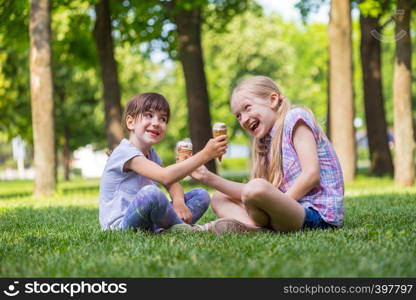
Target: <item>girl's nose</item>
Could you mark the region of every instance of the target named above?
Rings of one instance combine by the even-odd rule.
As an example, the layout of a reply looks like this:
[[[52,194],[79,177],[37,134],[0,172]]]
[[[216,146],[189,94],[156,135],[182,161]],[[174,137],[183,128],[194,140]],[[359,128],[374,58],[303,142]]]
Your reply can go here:
[[[155,125],[159,125],[159,118],[157,117],[152,119],[152,124]]]
[[[247,115],[243,114],[241,116],[241,124],[244,125],[247,123],[248,119],[249,119]]]

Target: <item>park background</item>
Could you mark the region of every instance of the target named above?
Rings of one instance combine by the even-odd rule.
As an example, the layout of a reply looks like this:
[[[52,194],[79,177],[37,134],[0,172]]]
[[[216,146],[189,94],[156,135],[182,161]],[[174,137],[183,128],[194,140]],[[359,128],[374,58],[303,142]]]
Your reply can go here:
[[[369,276],[415,276],[415,212],[414,159],[416,102],[414,52],[415,4],[411,1],[340,0],[266,1],[233,0],[157,1],[118,1],[96,0],[50,1],[50,8],[42,11],[49,4],[47,0],[17,1],[2,0],[0,7],[0,276],[85,276],[204,277]],[[346,185],[346,225],[337,231],[219,237],[208,235],[183,237],[125,233],[105,233],[100,231],[98,221],[98,178],[107,158],[106,151],[113,148],[124,134],[120,124],[122,108],[133,95],[149,91],[161,93],[170,101],[172,114],[166,139],[155,148],[166,164],[174,163],[176,142],[190,136],[196,150],[201,149],[211,134],[211,124],[220,121],[228,124],[230,149],[222,164],[211,162],[209,168],[228,178],[244,182],[248,180],[250,139],[240,128],[229,107],[230,94],[237,81],[252,75],[265,75],[273,78],[293,104],[309,106],[333,143],[342,163]],[[187,178],[182,182],[186,189],[201,185]],[[202,222],[215,219],[209,210]],[[401,19],[411,15],[409,29]]]

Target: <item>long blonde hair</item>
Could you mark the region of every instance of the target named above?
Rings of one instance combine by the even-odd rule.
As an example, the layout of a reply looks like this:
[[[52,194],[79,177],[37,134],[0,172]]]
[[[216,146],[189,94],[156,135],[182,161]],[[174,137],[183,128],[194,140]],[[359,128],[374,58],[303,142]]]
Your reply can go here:
[[[281,91],[274,81],[270,78],[265,76],[254,76],[242,82],[234,89],[231,97],[231,101],[236,98],[244,98],[250,100],[254,98],[260,98],[267,101],[272,93],[277,93],[279,102],[276,114],[276,120],[274,125],[275,133],[271,141],[269,149],[265,138],[254,140],[252,151],[252,155],[251,178],[263,178],[273,184],[274,186],[279,187],[282,181],[283,172],[282,159],[282,136],[285,117],[291,107],[291,103],[282,95]],[[271,159],[269,162],[269,152],[271,152]]]

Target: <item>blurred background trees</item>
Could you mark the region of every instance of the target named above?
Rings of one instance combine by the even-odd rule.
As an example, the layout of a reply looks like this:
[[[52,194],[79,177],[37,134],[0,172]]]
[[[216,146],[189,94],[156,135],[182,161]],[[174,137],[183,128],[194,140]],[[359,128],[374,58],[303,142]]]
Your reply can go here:
[[[356,147],[354,122],[355,116],[354,97],[353,74],[353,56],[352,33],[351,6],[350,0],[332,0],[331,3],[329,29],[329,65],[330,69],[329,84],[329,100],[330,104],[329,115],[329,120],[331,131],[331,140],[339,158],[343,172],[345,181],[349,182],[353,180],[356,172]]]
[[[412,4],[411,0],[397,0],[397,11],[395,31],[395,42],[396,46],[394,70],[393,95],[394,117],[394,129],[396,149],[395,168],[394,176],[396,183],[407,186],[414,184],[415,168],[415,147],[413,126],[414,122],[412,116],[412,68],[411,63],[412,49],[410,32],[410,23],[412,8]]]
[[[199,0],[187,1],[91,0],[51,1],[51,35],[54,118],[54,129],[59,176],[70,179],[73,152],[80,147],[91,144],[96,150],[113,148],[124,135],[120,122],[122,109],[129,98],[138,93],[152,91],[165,95],[170,103],[173,114],[165,141],[155,147],[167,164],[174,162],[174,146],[177,141],[190,136],[196,149],[201,149],[211,134],[211,124],[219,121],[226,122],[230,129],[231,143],[249,145],[249,138],[240,128],[229,108],[229,96],[236,83],[244,77],[259,74],[273,77],[293,104],[308,106],[312,109],[322,127],[328,130],[343,164],[346,180],[353,180],[358,166],[369,158],[368,171],[374,175],[392,175],[394,170],[397,183],[405,185],[412,184],[414,179],[414,127],[416,94],[411,61],[411,48],[415,42],[409,33],[415,28],[414,7],[411,1],[375,0],[348,1],[302,0],[294,2],[304,18],[303,23],[264,10],[257,2],[250,0]],[[0,1],[0,143],[10,142],[13,137],[21,136],[28,146],[29,164],[36,153],[35,127],[32,122],[39,123],[32,112],[29,63],[30,45],[29,33],[30,1]],[[319,7],[326,7],[331,20],[328,24],[308,21],[308,17]],[[13,165],[1,152],[0,170]],[[208,167],[222,171],[229,164],[226,159],[223,165],[217,167],[213,160]],[[409,13],[398,19],[395,13],[397,7]],[[247,159],[240,160],[242,169],[247,167]],[[42,121],[46,116],[46,107],[42,107]],[[351,23],[344,23],[352,13]],[[409,34],[394,39],[404,31]],[[43,160],[54,160],[52,154]],[[392,149],[393,126],[395,143]],[[405,173],[406,179],[398,178]],[[342,11],[345,17],[336,14]]]
[[[380,2],[372,1],[362,2],[360,9],[360,30],[361,34],[360,47],[361,66],[363,77],[363,84],[364,106],[370,158],[370,172],[376,175],[393,174],[393,164],[387,134],[388,130],[385,115],[382,75],[381,64],[382,60],[381,53],[381,40],[372,36],[376,32],[381,35],[383,31],[383,27],[380,21],[383,14],[392,12],[389,6],[390,0]]]
[[[32,115],[33,140],[34,148],[34,164],[36,170],[34,196],[52,195],[54,191],[56,182],[56,176],[55,125],[53,88],[52,65],[51,32],[51,25],[50,4],[49,0],[30,0],[29,32],[30,40],[30,83]]]

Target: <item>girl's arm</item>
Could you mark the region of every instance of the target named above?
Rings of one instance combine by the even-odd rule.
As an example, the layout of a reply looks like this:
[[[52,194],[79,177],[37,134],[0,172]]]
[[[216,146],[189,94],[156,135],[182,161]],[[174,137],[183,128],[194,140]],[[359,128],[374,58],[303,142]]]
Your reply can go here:
[[[312,133],[309,127],[302,123],[298,123],[298,125],[294,128],[293,139],[294,146],[299,158],[302,171],[291,188],[285,193],[295,200],[299,200],[320,182],[320,170],[316,142]],[[234,199],[241,199],[241,192],[245,184],[227,180],[211,172],[203,166],[202,166],[191,174],[193,178],[229,196]]]
[[[166,187],[169,193],[173,203],[172,202],[173,207],[177,214],[179,218],[183,220],[184,222],[189,223],[192,221],[192,213],[188,207],[186,206],[184,196],[184,191],[181,185],[177,182],[174,183]]]
[[[226,144],[227,146],[226,135],[222,135],[214,139],[210,139],[206,146],[199,152],[190,158],[178,163],[166,167],[162,167],[143,156],[136,156],[125,163],[124,168],[126,170],[132,170],[143,176],[167,186],[179,181],[182,179],[198,167],[219,156],[225,154]]]
[[[286,194],[296,200],[300,200],[305,195],[313,188],[319,184],[320,180],[320,169],[317,151],[317,145],[311,129],[302,122],[299,122],[293,130],[293,143],[299,159],[302,171]]]
[[[167,186],[166,187],[171,198],[173,203],[177,202],[178,203],[184,203],[184,191],[181,185],[177,182]]]
[[[236,182],[225,179],[209,171],[205,166],[201,166],[190,175],[195,179],[227,195],[234,199],[241,199],[241,191],[244,186],[243,183]]]

